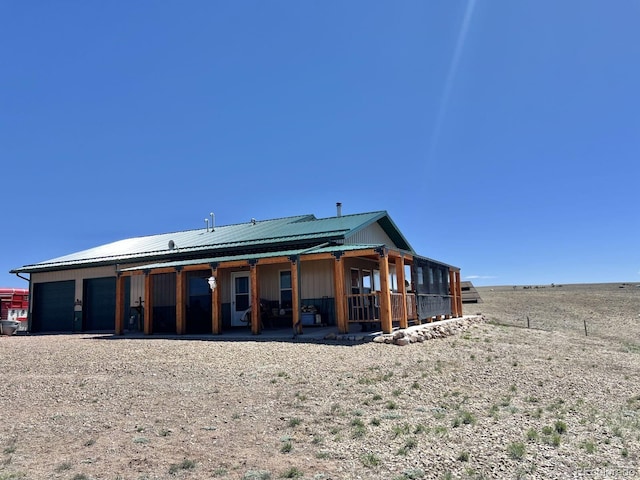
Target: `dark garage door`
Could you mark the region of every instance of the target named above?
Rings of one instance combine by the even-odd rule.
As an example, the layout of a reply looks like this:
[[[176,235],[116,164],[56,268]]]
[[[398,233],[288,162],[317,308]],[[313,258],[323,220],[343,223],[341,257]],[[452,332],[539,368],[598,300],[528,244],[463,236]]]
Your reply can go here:
[[[84,295],[83,330],[106,330],[111,331],[115,330],[116,289],[116,277],[106,277],[104,278],[85,279],[84,284]]]
[[[75,281],[71,281],[51,282],[34,284],[33,314],[33,318],[31,330],[34,332],[51,332],[66,331],[73,331],[74,307]]]

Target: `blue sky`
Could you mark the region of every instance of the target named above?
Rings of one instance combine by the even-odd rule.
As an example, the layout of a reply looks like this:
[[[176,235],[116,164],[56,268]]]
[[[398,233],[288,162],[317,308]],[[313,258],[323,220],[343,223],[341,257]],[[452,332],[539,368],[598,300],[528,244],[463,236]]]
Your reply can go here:
[[[10,269],[128,237],[204,227],[204,219],[213,211],[218,225],[308,213],[323,217],[335,215],[335,202],[343,202],[343,214],[386,210],[419,254],[460,266],[463,277],[482,285],[640,281],[639,169],[640,149],[640,2],[591,0],[516,2],[511,0],[327,1],[46,1],[0,0],[0,147],[3,208],[0,266],[0,286],[25,287],[26,282],[8,273]]]

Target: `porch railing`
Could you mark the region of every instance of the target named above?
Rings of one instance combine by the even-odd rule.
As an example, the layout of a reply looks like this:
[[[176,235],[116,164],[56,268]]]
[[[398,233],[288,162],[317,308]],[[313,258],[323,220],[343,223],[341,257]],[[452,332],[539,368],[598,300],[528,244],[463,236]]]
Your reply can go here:
[[[379,292],[365,294],[352,294],[346,295],[348,312],[348,321],[352,323],[371,322],[380,322],[380,305]],[[402,304],[402,294],[398,293],[391,293],[391,302],[392,322],[401,322],[403,313]],[[418,316],[417,303],[415,294],[406,294],[406,308],[408,320],[417,320]]]

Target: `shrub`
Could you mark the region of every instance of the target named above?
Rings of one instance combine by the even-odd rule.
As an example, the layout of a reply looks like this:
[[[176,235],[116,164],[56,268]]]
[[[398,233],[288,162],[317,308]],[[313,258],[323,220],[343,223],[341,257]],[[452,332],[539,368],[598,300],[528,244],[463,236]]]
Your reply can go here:
[[[516,460],[519,460],[523,458],[525,454],[525,449],[526,451],[525,445],[521,442],[515,442],[508,445],[507,450],[510,457]]]

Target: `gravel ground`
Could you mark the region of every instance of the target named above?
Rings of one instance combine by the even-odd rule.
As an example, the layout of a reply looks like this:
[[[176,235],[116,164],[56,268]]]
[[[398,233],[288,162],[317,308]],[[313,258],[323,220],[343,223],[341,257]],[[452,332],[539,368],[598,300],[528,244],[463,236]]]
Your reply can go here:
[[[606,284],[539,288],[505,287],[479,289],[484,302],[465,306],[467,313],[481,312],[487,320],[458,335],[409,345],[237,341],[230,342],[143,338],[131,339],[102,335],[73,335],[0,337],[3,372],[0,400],[3,413],[0,429],[0,479],[266,479],[289,478],[321,479],[640,478],[640,287]]]

